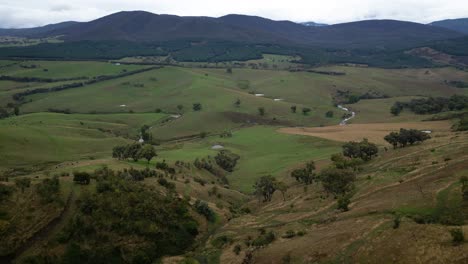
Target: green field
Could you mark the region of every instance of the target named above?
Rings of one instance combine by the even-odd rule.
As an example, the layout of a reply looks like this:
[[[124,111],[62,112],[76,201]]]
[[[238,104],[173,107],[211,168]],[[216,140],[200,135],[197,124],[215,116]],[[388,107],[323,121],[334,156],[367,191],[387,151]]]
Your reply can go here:
[[[0,75],[4,75],[18,77],[27,77],[50,78],[58,79],[59,78],[67,78],[86,77],[91,78],[103,75],[113,75],[121,73],[124,70],[131,71],[147,67],[148,66],[130,65],[117,65],[105,62],[83,61],[69,61],[65,62],[55,61],[25,61],[8,67],[0,68]],[[23,68],[28,67],[30,68]]]
[[[309,137],[280,134],[276,132],[276,128],[272,127],[257,126],[257,127],[242,129],[234,132],[232,138],[228,138],[210,137],[196,142],[182,143],[166,150],[164,144],[162,149],[159,153],[158,160],[164,159],[168,161],[174,162],[178,160],[187,161],[193,161],[197,158],[203,158],[207,156],[215,156],[217,151],[211,149],[213,145],[219,144],[241,157],[234,172],[227,177],[233,188],[246,192],[251,192],[255,180],[262,176],[269,175],[273,175],[277,177],[289,177],[286,173],[293,165],[312,160],[316,160],[328,159],[330,155],[339,152],[341,144],[329,141]]]
[[[155,125],[166,116],[162,114],[121,114],[99,115],[69,115],[49,113],[36,113],[0,120],[0,157],[2,161],[0,169],[23,167],[33,167],[39,165],[53,164],[65,161],[102,158],[110,156],[113,146],[130,142],[129,138],[138,138],[138,130],[143,125]]]

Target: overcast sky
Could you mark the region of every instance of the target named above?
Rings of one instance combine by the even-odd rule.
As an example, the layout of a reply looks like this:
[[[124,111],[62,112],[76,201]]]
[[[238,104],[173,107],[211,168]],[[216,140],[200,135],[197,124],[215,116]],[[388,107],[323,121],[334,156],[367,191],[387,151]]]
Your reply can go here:
[[[184,16],[212,16],[216,17],[234,13],[239,14],[256,15],[277,20],[289,20],[297,22],[312,21],[332,24],[337,23],[369,19],[394,19],[426,23],[442,19],[468,17],[468,0],[78,0],[74,1],[66,0],[0,0],[0,28],[38,26],[65,21],[89,21],[116,12],[124,10],[144,10],[159,14],[172,14]]]

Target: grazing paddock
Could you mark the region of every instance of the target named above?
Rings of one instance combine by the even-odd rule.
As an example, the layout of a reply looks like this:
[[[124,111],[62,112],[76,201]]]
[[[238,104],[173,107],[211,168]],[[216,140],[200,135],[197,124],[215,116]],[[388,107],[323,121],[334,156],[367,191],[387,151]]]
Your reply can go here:
[[[282,128],[278,130],[281,133],[310,136],[322,138],[330,140],[346,142],[347,141],[359,141],[366,137],[370,141],[379,144],[386,144],[384,137],[392,131],[397,131],[401,128],[424,130],[429,130],[435,133],[440,133],[449,132],[452,124],[448,121],[435,121],[431,122],[415,122],[395,123],[353,124],[342,126],[338,125],[334,126],[307,128],[302,127],[286,128]]]

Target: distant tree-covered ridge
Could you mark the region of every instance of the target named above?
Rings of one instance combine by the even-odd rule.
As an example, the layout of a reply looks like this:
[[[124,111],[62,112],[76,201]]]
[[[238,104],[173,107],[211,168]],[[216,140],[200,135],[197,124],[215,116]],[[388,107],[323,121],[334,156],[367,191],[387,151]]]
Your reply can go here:
[[[446,111],[451,111],[462,110],[468,108],[468,96],[462,95],[454,95],[448,98],[439,97],[435,98],[432,97],[428,98],[414,99],[408,102],[395,102],[389,111],[394,115],[399,115],[404,109],[408,109],[413,112],[417,114],[434,114]]]

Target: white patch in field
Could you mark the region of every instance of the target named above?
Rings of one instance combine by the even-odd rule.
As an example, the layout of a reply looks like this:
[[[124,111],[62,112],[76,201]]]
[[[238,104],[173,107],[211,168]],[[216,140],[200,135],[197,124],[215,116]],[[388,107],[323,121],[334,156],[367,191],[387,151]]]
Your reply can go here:
[[[264,94],[255,94],[255,96],[260,97],[264,97],[266,95]]]
[[[123,104],[118,107],[127,107],[127,105]]]
[[[279,99],[274,99],[275,102],[283,101],[285,99],[281,99],[277,98]]]
[[[224,149],[224,146],[220,145],[213,145],[211,148],[211,149],[216,150]]]

